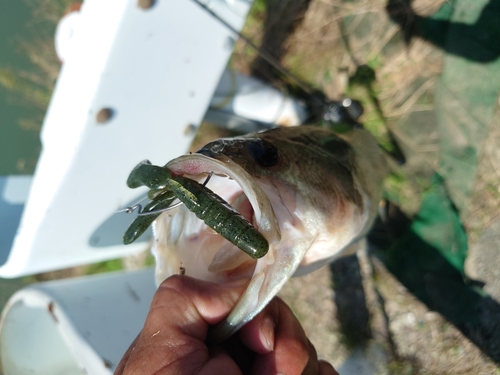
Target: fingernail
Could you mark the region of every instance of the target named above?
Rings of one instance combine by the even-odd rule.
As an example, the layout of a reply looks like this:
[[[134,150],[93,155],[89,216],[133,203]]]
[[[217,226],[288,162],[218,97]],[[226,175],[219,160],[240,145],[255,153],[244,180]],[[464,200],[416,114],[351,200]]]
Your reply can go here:
[[[273,351],[274,347],[274,338],[275,326],[274,322],[271,318],[270,316],[266,316],[263,320],[261,324],[260,336],[261,340],[266,348],[270,351]]]

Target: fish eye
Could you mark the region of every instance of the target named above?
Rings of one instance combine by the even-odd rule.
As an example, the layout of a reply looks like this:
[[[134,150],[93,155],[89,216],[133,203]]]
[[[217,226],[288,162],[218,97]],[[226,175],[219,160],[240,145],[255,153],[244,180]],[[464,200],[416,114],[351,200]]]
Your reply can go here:
[[[247,147],[248,152],[251,158],[258,163],[261,167],[268,167],[272,166],[276,164],[278,160],[278,151],[276,147],[269,142],[261,139],[248,142]]]

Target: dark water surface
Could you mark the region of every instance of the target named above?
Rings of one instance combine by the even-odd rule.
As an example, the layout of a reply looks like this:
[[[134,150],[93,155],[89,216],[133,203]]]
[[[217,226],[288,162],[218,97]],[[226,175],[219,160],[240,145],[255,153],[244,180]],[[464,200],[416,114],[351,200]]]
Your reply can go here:
[[[33,119],[40,114],[40,110],[24,100],[19,95],[15,95],[0,84],[0,175],[11,174],[29,174],[33,172],[40,150],[39,132],[23,129],[19,124],[20,119]],[[0,0],[0,69],[4,68],[11,69],[17,72],[24,71],[33,71],[33,66],[29,59],[20,49],[20,40],[29,40],[32,34],[27,26],[32,19],[32,9],[27,2],[20,0]],[[40,121],[38,117],[36,121]]]

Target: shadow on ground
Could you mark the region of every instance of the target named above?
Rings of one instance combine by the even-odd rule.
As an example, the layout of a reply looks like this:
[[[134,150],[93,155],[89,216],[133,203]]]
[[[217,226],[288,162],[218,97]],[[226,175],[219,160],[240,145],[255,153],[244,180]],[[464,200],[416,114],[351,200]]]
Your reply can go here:
[[[346,340],[346,344],[351,347],[364,343],[373,337],[370,325],[370,313],[367,307],[367,303],[363,285],[361,269],[356,255],[351,255],[342,258],[334,262],[330,266],[334,292],[334,300],[337,310],[337,316],[340,326],[340,331],[344,336]]]
[[[266,18],[264,22],[264,33],[262,37],[261,49],[269,53],[279,61],[285,53],[284,44],[286,40],[293,31],[298,22],[302,19],[304,14],[307,10],[311,0],[270,0],[265,2],[266,8]],[[251,72],[252,76],[257,77],[269,82],[275,81],[279,76],[275,68],[259,55],[252,64]]]
[[[500,304],[482,291],[480,282],[469,279],[461,272],[442,254],[442,250],[425,241],[415,227],[423,218],[417,216],[412,223],[399,211],[386,223],[379,222],[370,235],[370,241],[375,247],[374,253],[408,290],[424,303],[432,310],[438,312],[454,325],[472,342],[498,364],[500,361]],[[396,225],[400,227],[402,222],[409,223],[396,239],[392,228]]]
[[[443,255],[441,250],[426,242],[414,228],[414,223],[420,221],[418,217],[412,222],[396,209],[390,221],[385,222],[379,221],[370,235],[370,255],[377,257],[402,284],[431,310],[438,312],[459,330],[484,353],[494,361],[500,364],[500,304],[482,291],[480,282],[468,279]],[[362,346],[372,339],[371,314],[368,307],[358,258],[354,255],[339,259],[330,265],[338,322],[346,344],[350,347]],[[391,332],[388,330],[388,343],[392,357],[399,360],[398,349],[391,339]],[[385,316],[387,328],[389,324],[384,307],[385,302],[379,294],[378,301]]]
[[[500,45],[498,41],[500,37],[500,1],[491,0],[484,7],[475,23],[471,24],[448,21],[456,1],[449,1],[432,17],[423,17],[414,13],[411,6],[412,0],[389,0],[386,8],[389,15],[393,21],[400,25],[405,40],[408,44],[413,37],[421,37],[450,54],[463,57],[469,60],[483,63],[487,63],[496,60],[500,55]]]

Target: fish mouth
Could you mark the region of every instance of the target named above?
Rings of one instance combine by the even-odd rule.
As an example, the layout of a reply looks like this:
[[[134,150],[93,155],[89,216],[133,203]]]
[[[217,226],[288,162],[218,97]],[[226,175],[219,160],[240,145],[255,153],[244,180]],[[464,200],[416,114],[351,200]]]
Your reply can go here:
[[[270,201],[265,193],[248,172],[247,172],[238,164],[231,159],[226,157],[219,159],[206,156],[202,154],[194,153],[195,154],[184,155],[171,161],[165,165],[172,173],[185,176],[196,180],[203,179],[208,175],[214,175],[218,177],[228,178],[238,184],[253,209],[253,216],[260,232],[267,239],[270,244],[279,242],[281,236],[277,219]]]
[[[281,237],[279,224],[269,198],[249,173],[231,159],[225,158],[221,160],[196,153],[182,156],[171,161],[164,166],[174,175],[180,175],[202,183],[207,180],[207,176],[211,176],[207,187],[226,201],[248,221],[269,243],[268,253],[256,261],[232,243],[217,234],[183,205],[159,216],[153,225],[155,238],[152,251],[156,257],[156,279],[157,285],[171,274],[178,273],[180,268],[189,276],[223,285],[237,286],[248,283],[255,275],[259,262],[273,262],[273,245],[280,243]]]

